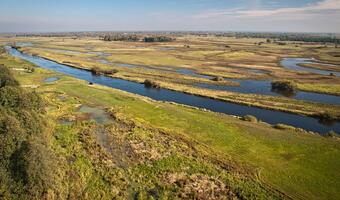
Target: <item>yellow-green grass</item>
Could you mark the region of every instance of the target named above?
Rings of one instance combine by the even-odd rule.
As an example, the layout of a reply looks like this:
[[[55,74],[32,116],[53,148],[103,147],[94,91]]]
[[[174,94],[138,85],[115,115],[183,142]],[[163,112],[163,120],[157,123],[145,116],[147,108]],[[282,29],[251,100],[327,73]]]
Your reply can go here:
[[[102,107],[116,107],[127,118],[132,119],[139,123],[148,125],[168,131],[175,135],[184,136],[196,141],[200,144],[209,147],[209,153],[219,155],[222,160],[232,160],[241,165],[245,165],[254,170],[258,171],[258,175],[261,180],[284,192],[291,197],[299,199],[339,199],[340,176],[338,172],[340,165],[340,146],[338,140],[291,130],[276,130],[265,124],[247,122],[225,115],[208,112],[172,104],[155,101],[117,90],[99,86],[90,86],[85,82],[55,73],[53,76],[63,77],[58,82],[50,84],[43,84],[37,91],[48,91],[59,92],[78,99],[82,103],[86,103]],[[37,80],[42,80],[53,73],[46,70],[40,69],[33,73],[20,73],[14,72],[17,78],[25,84],[37,84]],[[82,166],[84,162],[80,160],[76,164],[79,170],[88,168]],[[5,62],[11,65],[20,65],[14,60]],[[82,174],[86,178],[86,169]]]
[[[316,92],[330,94],[340,95],[340,84],[327,84],[309,83],[299,83],[298,86],[299,90],[309,91],[312,92]]]

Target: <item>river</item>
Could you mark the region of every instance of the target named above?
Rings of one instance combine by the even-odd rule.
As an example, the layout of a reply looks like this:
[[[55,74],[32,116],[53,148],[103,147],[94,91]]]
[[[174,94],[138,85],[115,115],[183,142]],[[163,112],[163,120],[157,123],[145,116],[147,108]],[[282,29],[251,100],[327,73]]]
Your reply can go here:
[[[305,130],[317,132],[323,134],[331,130],[338,132],[340,132],[340,122],[325,123],[321,123],[318,119],[306,116],[264,109],[221,101],[217,100],[183,93],[166,89],[151,89],[144,87],[144,85],[130,81],[118,79],[101,75],[102,76],[94,76],[91,72],[60,64],[40,57],[24,54],[12,48],[7,48],[8,52],[13,56],[15,56],[31,62],[40,67],[58,72],[80,79],[97,84],[106,86],[149,97],[156,100],[176,102],[177,103],[203,108],[216,112],[239,116],[252,115],[265,122],[272,124],[282,123],[305,129]]]

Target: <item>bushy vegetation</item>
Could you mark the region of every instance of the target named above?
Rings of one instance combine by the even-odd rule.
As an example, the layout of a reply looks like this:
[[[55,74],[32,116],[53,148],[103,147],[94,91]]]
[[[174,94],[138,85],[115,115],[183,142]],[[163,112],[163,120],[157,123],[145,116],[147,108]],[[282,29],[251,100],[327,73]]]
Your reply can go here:
[[[211,79],[214,81],[223,81],[225,79],[223,77],[217,76]]]
[[[145,42],[171,42],[175,40],[174,38],[163,36],[156,36],[152,37],[146,37],[142,40]]]
[[[326,137],[339,138],[340,137],[339,133],[338,135],[335,131],[329,131],[326,135]]]
[[[7,69],[4,65],[0,65],[0,88],[4,87],[5,86],[17,86],[18,84],[18,83],[13,77],[10,72],[8,68]]]
[[[295,130],[296,128],[292,126],[284,124],[277,124],[273,126],[274,128],[282,130]]]
[[[154,81],[146,79],[144,82],[145,87],[150,88],[160,88],[160,84]]]
[[[296,91],[297,87],[297,84],[295,82],[287,80],[281,80],[277,81],[274,81],[271,83],[272,87],[273,90],[284,91],[292,92]]]
[[[0,199],[40,199],[47,198],[48,195],[57,195],[57,191],[56,172],[56,157],[49,148],[48,140],[45,134],[46,124],[44,117],[44,104],[40,97],[35,92],[28,92],[20,88],[17,81],[13,77],[7,68],[1,65],[0,70],[1,79],[0,98],[0,183]]]
[[[115,34],[113,35],[105,35],[102,39],[105,41],[126,41],[135,42],[140,40],[138,36],[136,35],[131,35],[119,34]]]
[[[312,33],[274,33],[254,32],[231,32],[227,33],[217,33],[216,36],[223,37],[227,37],[248,38],[269,38],[280,41],[294,41],[305,42],[324,43],[336,43],[334,44],[340,43],[340,38],[339,38],[332,34]]]
[[[242,117],[241,120],[246,121],[252,122],[256,122],[259,120],[254,116],[250,115],[246,115]]]
[[[91,70],[92,73],[96,75],[107,74],[105,75],[110,75],[118,72],[118,70],[114,69],[104,70],[98,67],[92,67]]]

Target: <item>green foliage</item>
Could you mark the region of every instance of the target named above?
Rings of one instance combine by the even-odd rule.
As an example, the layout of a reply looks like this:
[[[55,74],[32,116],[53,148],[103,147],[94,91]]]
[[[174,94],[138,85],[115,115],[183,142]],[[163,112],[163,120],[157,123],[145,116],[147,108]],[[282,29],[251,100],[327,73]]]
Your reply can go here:
[[[224,78],[219,76],[217,76],[211,79],[214,81],[218,81],[216,82],[223,81],[224,81]]]
[[[13,86],[8,86],[0,88],[0,105],[5,107],[9,109],[19,111],[23,109],[32,110],[36,111],[41,112],[43,111],[44,103],[42,102],[40,97],[34,92],[27,92],[22,90],[21,88]]]
[[[4,65],[0,65],[0,88],[4,87],[5,86],[16,86],[20,85],[18,83],[13,77],[8,69]]]
[[[295,82],[287,80],[283,80],[281,81],[274,81],[271,83],[273,91],[274,90],[283,91],[287,91],[292,92],[296,91],[297,87],[297,84]]]
[[[158,36],[156,37],[146,37],[143,39],[145,43],[146,42],[171,42],[175,40],[174,38],[162,36]]]
[[[105,35],[102,39],[105,41],[127,41],[134,42],[139,41],[139,37],[135,35],[125,35],[119,34],[115,34],[113,35]]]
[[[99,75],[103,74],[110,75],[118,72],[118,70],[114,69],[104,70],[99,68],[99,67],[96,66],[91,68],[91,72],[95,75]]]
[[[150,80],[146,79],[144,82],[145,87],[150,88],[160,88],[160,84],[152,80]]]
[[[56,157],[49,148],[48,140],[44,133],[46,124],[42,114],[44,113],[44,104],[39,96],[35,93],[26,91],[17,86],[17,82],[11,75],[7,69],[0,67],[2,78],[6,73],[6,81],[2,81],[2,86],[0,89],[0,175],[0,198],[11,199],[44,199],[49,195],[57,193],[57,180],[55,171],[58,170],[57,161]]]

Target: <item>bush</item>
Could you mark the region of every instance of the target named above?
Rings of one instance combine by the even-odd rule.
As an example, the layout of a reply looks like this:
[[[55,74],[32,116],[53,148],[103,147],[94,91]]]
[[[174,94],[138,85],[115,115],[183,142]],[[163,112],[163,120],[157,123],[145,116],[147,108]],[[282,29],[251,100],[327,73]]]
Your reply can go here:
[[[335,138],[340,137],[340,135],[335,132],[335,131],[332,130],[330,131],[324,136],[329,137]]]
[[[19,84],[13,77],[11,73],[4,65],[0,65],[0,88],[7,86],[18,86]]]
[[[294,92],[297,90],[297,84],[295,82],[287,80],[283,80],[279,81],[273,81],[271,84],[273,90],[283,91]]]
[[[92,67],[91,70],[92,74],[96,75],[100,75],[102,72],[99,67]]]
[[[144,82],[145,87],[152,88],[160,88],[160,84],[154,81],[146,79]]]
[[[109,70],[103,70],[102,72],[107,75],[109,75],[114,74],[118,72],[119,71],[115,69],[111,69]]]
[[[258,121],[256,117],[251,115],[246,115],[242,117],[241,120],[251,122],[257,122]]]
[[[274,128],[282,130],[295,130],[296,128],[292,126],[284,124],[277,124],[273,126]]]
[[[329,112],[322,112],[318,114],[317,117],[322,121],[331,121],[336,120],[336,116],[335,116]]]
[[[146,37],[142,40],[145,42],[170,42],[176,40],[173,38],[162,36],[158,36],[156,37]]]
[[[91,68],[91,70],[92,74],[96,75],[107,74],[105,75],[110,75],[118,72],[119,71],[115,69],[103,70],[98,67],[95,67]]]
[[[211,79],[214,81],[224,81],[224,78],[219,76],[217,76]]]
[[[29,71],[28,72],[32,73],[36,70],[34,69],[36,68],[29,66],[25,68]]]
[[[43,112],[44,110],[44,104],[41,98],[34,92],[27,92],[22,90],[21,88],[12,86],[5,86],[7,87],[0,88],[0,105],[3,106],[8,109],[13,110],[18,112],[19,111],[23,109],[34,110],[39,112]]]

